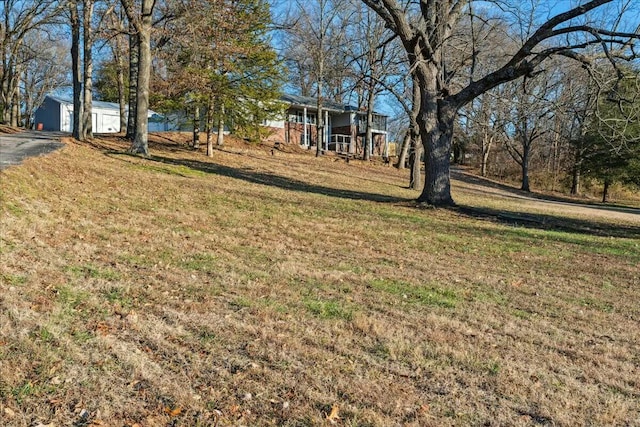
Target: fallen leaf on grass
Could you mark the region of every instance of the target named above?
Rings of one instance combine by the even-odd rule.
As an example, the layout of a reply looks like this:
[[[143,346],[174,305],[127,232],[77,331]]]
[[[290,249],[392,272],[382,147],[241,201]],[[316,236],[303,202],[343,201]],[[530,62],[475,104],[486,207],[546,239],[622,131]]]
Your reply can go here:
[[[179,408],[171,409],[167,407],[164,409],[165,413],[169,414],[171,417],[175,417],[181,414],[182,410],[183,409]]]
[[[101,321],[96,325],[96,331],[100,334],[104,336],[109,334],[109,329],[110,329],[109,325],[105,322]]]
[[[336,421],[339,420],[339,409],[338,405],[333,405],[332,409],[330,413],[327,417],[327,420],[335,424]]]

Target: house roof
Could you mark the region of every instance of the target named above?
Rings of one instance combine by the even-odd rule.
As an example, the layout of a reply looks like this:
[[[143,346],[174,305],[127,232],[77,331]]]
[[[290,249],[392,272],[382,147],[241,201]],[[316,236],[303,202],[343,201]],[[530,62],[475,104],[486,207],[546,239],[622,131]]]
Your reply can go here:
[[[100,101],[93,99],[92,102],[92,107],[97,108],[109,110],[114,110],[119,111],[119,104],[110,102]],[[51,95],[45,96],[59,103],[64,104],[73,105],[73,100],[68,99]],[[148,117],[152,117],[154,116],[161,117],[163,116],[154,111],[150,110],[148,112]],[[124,109],[128,110],[128,105],[126,105]]]
[[[309,97],[297,95],[286,94],[281,97],[281,100],[288,103],[296,106],[305,107],[316,109],[317,107],[317,98],[313,97]],[[347,112],[351,111],[358,112],[358,108],[351,105],[334,102],[333,101],[323,100],[323,108],[333,111],[338,112]],[[384,115],[377,112],[374,114]]]
[[[92,106],[96,108],[106,109],[113,110],[119,110],[119,104],[115,103],[107,102],[102,101],[92,100]],[[47,97],[53,100],[62,104],[66,104],[73,105],[73,100],[68,99],[51,95],[47,95]]]

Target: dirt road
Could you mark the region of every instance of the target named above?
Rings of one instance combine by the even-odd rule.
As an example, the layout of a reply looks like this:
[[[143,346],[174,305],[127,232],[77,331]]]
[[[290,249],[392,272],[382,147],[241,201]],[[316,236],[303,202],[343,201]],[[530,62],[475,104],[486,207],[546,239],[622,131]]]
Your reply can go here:
[[[525,211],[543,213],[552,215],[563,214],[577,215],[588,218],[609,218],[632,223],[640,224],[640,209],[629,207],[592,203],[581,203],[577,201],[557,197],[527,193],[507,185],[464,172],[452,167],[452,178],[457,181],[459,190],[479,194],[485,194],[493,197],[513,199],[519,200]]]

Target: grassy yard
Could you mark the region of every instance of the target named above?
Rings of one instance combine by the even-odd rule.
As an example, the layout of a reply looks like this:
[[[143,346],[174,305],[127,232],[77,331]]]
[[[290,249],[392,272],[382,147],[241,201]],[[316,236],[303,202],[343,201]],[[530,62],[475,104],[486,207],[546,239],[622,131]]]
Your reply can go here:
[[[547,206],[485,192],[471,182],[454,181],[454,198],[462,207],[457,210],[426,209],[410,201],[418,194],[406,189],[406,173],[385,166],[343,162],[292,151],[287,153],[235,143],[209,158],[166,139],[156,139],[150,160],[129,156],[124,141],[97,141],[91,146],[69,142],[63,150],[0,173],[0,426],[184,426],[271,425],[414,426],[475,425],[640,426],[640,215],[623,217],[552,211]]]

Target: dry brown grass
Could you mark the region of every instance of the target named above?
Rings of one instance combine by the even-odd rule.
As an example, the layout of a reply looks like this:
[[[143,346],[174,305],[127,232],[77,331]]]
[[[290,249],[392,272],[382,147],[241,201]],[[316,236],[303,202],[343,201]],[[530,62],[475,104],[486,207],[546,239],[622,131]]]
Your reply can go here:
[[[152,143],[152,159],[125,155],[126,143],[113,138],[85,146],[69,141],[63,150],[1,173],[0,308],[0,424],[9,426],[54,425],[160,426],[171,425],[435,425],[640,425],[640,252],[638,215],[611,219],[529,205],[523,213],[521,199],[484,194],[468,183],[456,183],[454,198],[466,208],[457,211],[424,209],[409,201],[417,194],[404,188],[406,174],[384,166],[319,158],[294,150],[285,152],[233,141],[211,159],[185,149],[180,135],[166,135]]]

